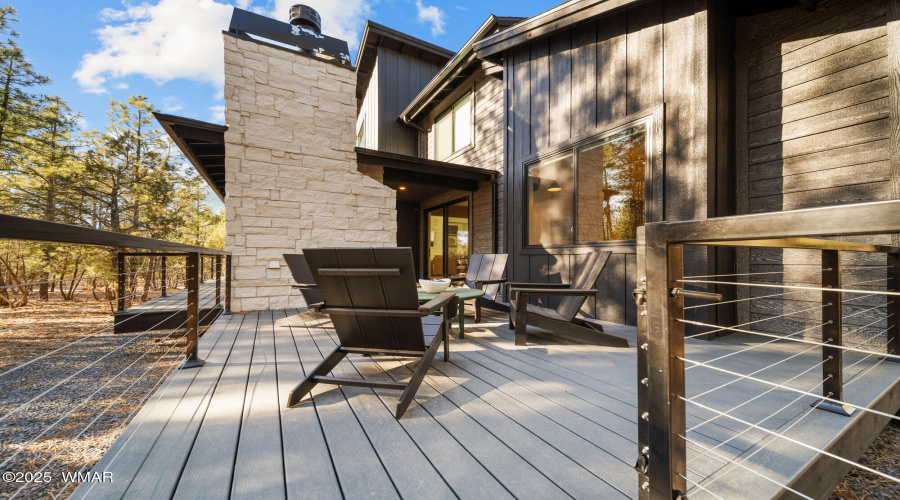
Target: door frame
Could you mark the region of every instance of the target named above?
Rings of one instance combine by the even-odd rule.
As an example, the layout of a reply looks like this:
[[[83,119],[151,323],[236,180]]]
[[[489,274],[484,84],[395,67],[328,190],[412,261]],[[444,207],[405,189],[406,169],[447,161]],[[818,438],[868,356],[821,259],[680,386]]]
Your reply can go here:
[[[472,209],[473,197],[470,195],[458,198],[448,202],[421,209],[424,224],[424,231],[422,240],[423,270],[423,277],[430,277],[430,264],[429,255],[430,243],[429,239],[431,226],[429,220],[429,213],[436,210],[446,210],[447,207],[463,202],[468,202],[467,218],[469,227],[469,241],[467,258],[472,255],[473,230]],[[448,218],[444,211],[442,233],[444,235],[441,249],[444,257],[443,268],[443,276],[448,276],[447,262],[448,248]]]

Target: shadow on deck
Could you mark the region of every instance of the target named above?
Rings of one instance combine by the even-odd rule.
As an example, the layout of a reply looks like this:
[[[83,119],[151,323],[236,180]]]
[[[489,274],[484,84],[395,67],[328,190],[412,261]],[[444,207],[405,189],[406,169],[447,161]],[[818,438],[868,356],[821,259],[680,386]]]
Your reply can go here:
[[[450,363],[436,359],[406,416],[398,421],[393,417],[398,391],[317,385],[312,401],[285,411],[287,394],[336,344],[326,319],[292,309],[221,316],[200,341],[200,352],[206,363],[201,369],[176,371],[162,386],[93,469],[113,473],[112,483],[82,483],[71,498],[283,498],[399,497],[459,498],[635,498],[638,492],[637,475],[631,466],[637,454],[637,437],[635,329],[619,325],[606,325],[606,331],[629,339],[630,349],[587,346],[530,337],[528,347],[516,347],[503,315],[488,314],[485,323],[467,325],[465,339],[452,338]],[[740,457],[746,467],[787,483],[817,457],[812,451],[771,442],[771,435],[689,408],[688,421],[689,439],[715,450],[715,454],[688,447],[691,481],[721,474],[715,492],[722,497],[775,496],[780,488],[748,471],[722,462]],[[770,416],[764,425],[822,446],[850,427],[854,419],[808,409],[813,398],[777,390],[731,413],[755,423]],[[335,376],[402,381],[410,376],[412,366],[397,358],[351,356],[334,370]],[[859,364],[845,372],[846,379],[865,378],[867,382],[853,384],[850,400],[867,405],[893,386],[898,366]],[[760,384],[736,379],[727,388],[701,396],[698,401],[725,411],[760,393]],[[702,361],[746,348],[749,340],[736,335],[714,343],[688,342],[687,350]],[[814,350],[771,369],[770,380],[785,380],[821,361]],[[688,395],[698,395],[730,380],[698,369],[689,371]],[[759,348],[780,359],[798,347],[773,345]],[[821,380],[815,370],[796,379],[800,387]],[[772,363],[763,355],[758,366]]]

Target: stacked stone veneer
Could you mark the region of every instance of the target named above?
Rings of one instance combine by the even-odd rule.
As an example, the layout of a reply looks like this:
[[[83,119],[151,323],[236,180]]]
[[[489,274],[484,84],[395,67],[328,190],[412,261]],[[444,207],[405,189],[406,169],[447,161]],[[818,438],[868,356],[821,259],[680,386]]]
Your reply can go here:
[[[364,166],[358,169],[354,152],[356,112],[355,96],[356,74],[351,69],[328,63],[313,57],[224,34],[225,47],[226,153],[226,249],[233,253],[233,289],[232,310],[236,312],[303,306],[300,293],[290,290],[291,276],[282,259],[283,253],[297,253],[308,247],[396,246],[396,192],[380,183],[380,168]],[[268,268],[272,260],[283,264],[278,270]]]

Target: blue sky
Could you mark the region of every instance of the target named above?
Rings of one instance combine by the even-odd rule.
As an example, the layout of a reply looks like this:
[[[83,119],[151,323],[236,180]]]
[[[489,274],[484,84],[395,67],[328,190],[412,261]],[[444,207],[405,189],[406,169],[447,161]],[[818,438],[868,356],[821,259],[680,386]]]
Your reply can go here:
[[[143,94],[163,112],[214,122],[223,123],[221,31],[227,28],[233,5],[286,21],[288,8],[298,0],[96,0],[7,0],[18,9],[20,43],[36,70],[52,79],[52,83],[38,91],[61,96],[83,119],[83,127],[101,129],[105,126],[109,99],[125,100],[130,94]],[[357,46],[366,18],[454,51],[458,49],[489,15],[530,17],[557,4],[562,0],[504,0],[487,2],[475,0],[309,0],[304,2],[316,8],[322,16],[323,32],[349,41],[354,62]]]

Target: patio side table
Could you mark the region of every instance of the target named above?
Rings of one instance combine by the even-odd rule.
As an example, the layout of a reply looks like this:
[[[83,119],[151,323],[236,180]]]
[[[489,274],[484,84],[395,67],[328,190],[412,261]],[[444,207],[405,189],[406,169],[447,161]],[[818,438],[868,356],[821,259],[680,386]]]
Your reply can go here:
[[[477,289],[472,289],[467,287],[465,288],[448,288],[444,291],[449,291],[453,292],[458,296],[459,308],[458,314],[459,328],[459,337],[460,339],[464,338],[464,325],[465,301],[475,299],[484,295],[484,291]],[[424,292],[420,287],[418,290],[418,298],[420,303],[423,303],[427,302],[438,295]]]

